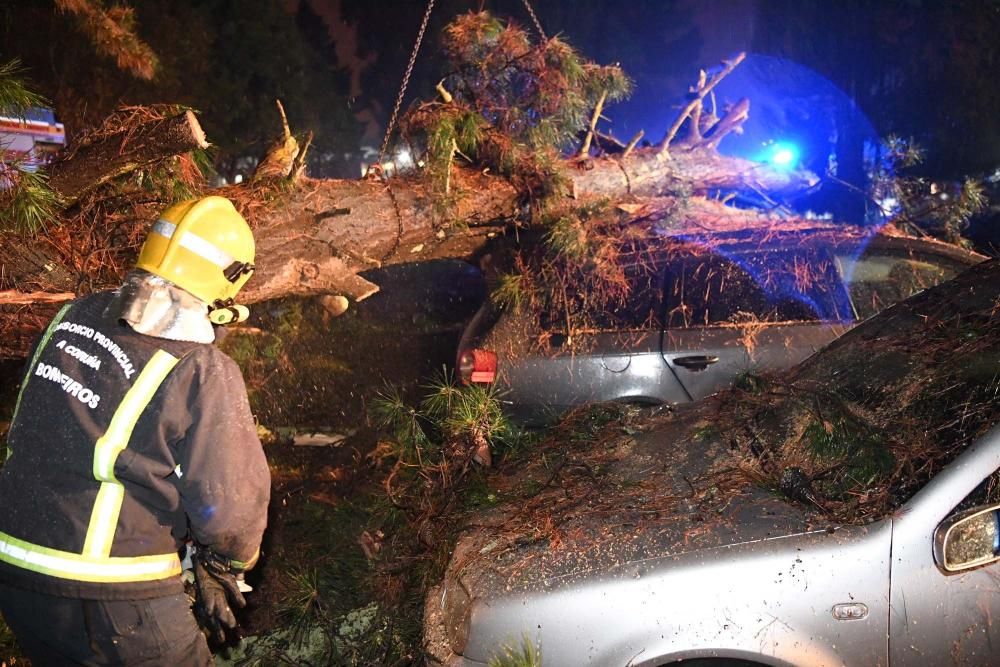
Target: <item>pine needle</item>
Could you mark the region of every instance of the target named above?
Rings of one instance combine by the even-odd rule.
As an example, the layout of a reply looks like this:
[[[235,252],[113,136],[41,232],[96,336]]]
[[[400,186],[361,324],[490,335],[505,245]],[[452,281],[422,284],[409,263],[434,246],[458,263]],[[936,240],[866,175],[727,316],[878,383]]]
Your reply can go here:
[[[506,646],[502,648],[502,652],[491,659],[488,663],[489,667],[541,667],[542,663],[541,654],[537,647],[529,639],[525,637],[517,648]]]
[[[46,228],[47,223],[55,219],[61,206],[60,198],[49,186],[47,176],[41,172],[28,172],[13,165],[0,163],[0,182],[7,182],[9,187],[0,186],[0,229],[11,231],[23,235],[31,235]]]
[[[493,291],[491,295],[491,299],[503,308],[511,308],[516,311],[520,310],[528,301],[528,297],[524,275],[519,274],[504,274],[500,276],[497,287]]]
[[[159,62],[154,52],[137,34],[138,27],[133,8],[121,5],[106,8],[100,0],[56,0],[56,6],[61,10],[74,15],[98,52],[115,60],[118,67],[140,79],[151,80],[157,72]]]
[[[25,112],[32,107],[45,106],[47,102],[44,97],[30,90],[26,84],[25,75],[27,71],[21,64],[20,60],[16,58],[5,63],[0,63],[0,114],[22,118]]]

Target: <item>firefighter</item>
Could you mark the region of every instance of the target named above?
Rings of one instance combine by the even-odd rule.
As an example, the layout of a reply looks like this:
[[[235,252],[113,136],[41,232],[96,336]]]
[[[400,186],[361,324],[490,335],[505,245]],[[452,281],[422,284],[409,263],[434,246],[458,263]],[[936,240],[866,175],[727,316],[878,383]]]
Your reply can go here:
[[[256,562],[265,525],[270,485],[269,472],[248,403],[244,381],[236,364],[215,346],[215,326],[246,318],[247,309],[234,300],[254,270],[254,243],[251,230],[229,200],[214,196],[170,206],[150,229],[136,265],[120,289],[82,297],[62,307],[34,347],[9,429],[7,459],[0,471],[0,610],[25,653],[37,665],[207,665],[213,660],[194,615],[219,638],[237,625],[232,610],[245,605],[237,578]],[[196,593],[193,613],[183,586],[179,549],[192,542]]]

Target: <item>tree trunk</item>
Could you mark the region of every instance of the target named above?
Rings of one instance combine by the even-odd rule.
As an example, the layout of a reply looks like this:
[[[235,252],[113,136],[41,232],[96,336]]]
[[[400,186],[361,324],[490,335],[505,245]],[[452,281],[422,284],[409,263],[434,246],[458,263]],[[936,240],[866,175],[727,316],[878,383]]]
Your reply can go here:
[[[454,204],[445,210],[438,207],[426,181],[419,178],[398,178],[386,182],[375,180],[324,180],[302,179],[296,189],[278,201],[262,217],[256,229],[258,270],[241,295],[248,303],[285,296],[329,293],[344,294],[357,301],[377,291],[378,287],[355,274],[390,263],[399,263],[446,257],[468,257],[481,245],[489,233],[498,233],[519,214],[519,194],[508,181],[461,169],[453,180]]]
[[[502,232],[520,214],[527,199],[509,181],[456,166],[451,181],[453,203],[443,210],[437,205],[426,181],[417,177],[381,181],[306,180],[264,215],[255,233],[258,240],[258,271],[245,290],[245,299],[250,302],[295,294],[338,293],[360,300],[378,288],[357,276],[357,272],[383,265],[446,257],[469,258],[489,236]],[[660,158],[652,148],[625,158],[567,160],[562,170],[570,184],[574,199],[605,197],[612,199],[658,196],[670,190],[685,189],[700,195],[714,190],[753,187],[769,192],[806,187],[811,184],[810,175],[795,172],[785,173],[746,160],[722,156],[713,151],[680,152]],[[698,207],[688,215],[703,211],[713,220],[728,214],[719,207]],[[742,211],[738,215],[747,225],[767,215]],[[655,206],[667,209],[671,201],[661,199]]]

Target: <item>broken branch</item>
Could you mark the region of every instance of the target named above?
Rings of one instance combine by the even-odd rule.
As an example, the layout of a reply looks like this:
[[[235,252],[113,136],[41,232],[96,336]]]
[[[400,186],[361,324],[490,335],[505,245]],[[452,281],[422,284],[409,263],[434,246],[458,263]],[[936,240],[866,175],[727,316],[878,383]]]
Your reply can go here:
[[[627,158],[632,152],[638,143],[644,135],[644,130],[639,130],[628,143],[623,153],[622,157]]]
[[[706,139],[698,145],[702,147],[714,149],[718,147],[720,141],[729,134],[737,130],[741,131],[742,124],[746,121],[749,116],[750,103],[748,98],[743,98],[731,108],[722,119],[717,122],[705,135]]]
[[[741,52],[731,60],[725,61],[723,69],[717,73],[706,83],[698,87],[694,92],[694,96],[682,110],[659,145],[659,155],[668,155],[670,142],[674,139],[680,128],[697,107],[700,107],[705,96],[724,78],[736,68],[745,58],[745,52]]]
[[[691,121],[689,129],[688,140],[691,144],[697,144],[701,139],[701,132],[700,128],[701,118],[704,103],[703,98],[697,98],[697,102],[690,115]],[[707,75],[703,69],[699,71],[699,78],[696,86],[695,91],[705,88]]]
[[[595,108],[590,122],[588,131],[585,137],[579,153],[580,157],[585,157],[589,154],[593,137],[595,132],[598,121],[600,119],[607,96],[607,92],[603,91],[596,103]]]
[[[2,290],[0,293],[0,305],[23,305],[45,303],[59,303],[71,300],[76,298],[76,294],[72,292],[61,292],[57,293],[47,292],[22,292],[15,290]]]

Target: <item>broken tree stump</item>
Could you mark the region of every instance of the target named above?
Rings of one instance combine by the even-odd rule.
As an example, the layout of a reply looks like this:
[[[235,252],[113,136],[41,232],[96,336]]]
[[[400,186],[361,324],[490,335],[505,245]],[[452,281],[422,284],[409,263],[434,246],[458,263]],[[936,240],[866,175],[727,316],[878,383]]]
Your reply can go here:
[[[68,158],[54,163],[50,171],[49,184],[60,196],[66,205],[71,205],[85,195],[121,176],[170,157],[194,150],[207,148],[209,143],[193,111],[189,110],[167,119],[147,121],[135,128],[97,138],[73,151]]]

